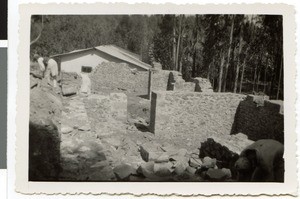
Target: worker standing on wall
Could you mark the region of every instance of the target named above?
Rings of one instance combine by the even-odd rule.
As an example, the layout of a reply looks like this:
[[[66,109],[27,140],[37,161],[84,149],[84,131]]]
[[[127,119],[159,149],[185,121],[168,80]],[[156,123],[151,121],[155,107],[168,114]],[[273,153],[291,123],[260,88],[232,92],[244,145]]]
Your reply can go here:
[[[46,58],[47,64],[47,68],[45,73],[45,77],[47,78],[48,83],[50,83],[50,78],[52,78],[53,82],[53,87],[57,87],[57,83],[58,69],[58,65],[56,61],[54,59],[50,58]]]
[[[35,54],[33,58],[33,61],[38,63],[40,70],[42,73],[42,77],[44,78],[46,66],[45,68],[44,59],[44,58],[36,54]]]
[[[51,84],[51,78],[53,81],[53,86],[54,88],[57,87],[57,83],[58,69],[58,65],[56,61],[54,59],[46,57],[39,57],[41,56],[37,55],[38,54],[34,55],[34,59],[38,62],[40,69],[43,73],[43,77],[45,77],[48,83]]]

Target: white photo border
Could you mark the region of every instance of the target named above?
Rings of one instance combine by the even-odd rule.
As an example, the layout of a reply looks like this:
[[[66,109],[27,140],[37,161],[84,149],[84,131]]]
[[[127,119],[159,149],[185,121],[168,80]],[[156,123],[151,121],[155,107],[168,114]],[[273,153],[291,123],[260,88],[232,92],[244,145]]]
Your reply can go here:
[[[177,5],[168,3],[159,5],[149,4],[143,3],[139,4],[113,3],[106,4],[102,3],[88,4],[24,4],[19,6],[20,17],[19,26],[18,64],[17,81],[18,90],[16,100],[17,104],[16,127],[16,191],[20,193],[29,194],[120,194],[147,195],[147,194],[162,195],[178,195],[182,196],[211,195],[273,195],[297,195],[296,140],[296,110],[295,106],[296,98],[296,90],[295,85],[296,79],[296,65],[295,61],[296,45],[295,34],[296,28],[294,7],[284,4],[215,4],[199,5],[195,4]],[[285,134],[284,132],[285,151],[284,155],[285,161],[285,183],[232,183],[176,182],[161,182],[157,183],[149,182],[28,182],[28,175],[29,111],[29,99],[30,95],[29,80],[29,75],[30,31],[30,17],[37,14],[44,15],[93,14],[97,15],[106,14],[274,14],[283,16],[283,40],[284,62],[284,122]]]

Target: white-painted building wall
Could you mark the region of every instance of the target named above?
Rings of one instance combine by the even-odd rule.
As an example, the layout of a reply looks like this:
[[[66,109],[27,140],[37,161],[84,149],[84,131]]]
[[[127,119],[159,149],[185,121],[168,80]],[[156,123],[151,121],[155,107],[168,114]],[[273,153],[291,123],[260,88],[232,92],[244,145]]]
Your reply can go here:
[[[93,68],[93,69],[98,65],[103,62],[108,62],[108,60],[98,55],[98,53],[94,50],[88,50],[90,51],[80,52],[61,57],[60,62],[61,71],[68,72],[73,72],[80,73],[81,71],[82,66],[89,66]]]
[[[81,70],[82,66],[89,66],[93,68],[93,69],[97,66],[103,62],[104,62],[127,63],[131,68],[135,68],[138,70],[145,71],[145,69],[138,67],[137,66],[117,58],[104,53],[96,50],[94,49],[90,49],[92,50],[83,51],[75,53],[65,55],[60,57],[60,67],[61,71],[68,72],[72,72],[81,73]]]

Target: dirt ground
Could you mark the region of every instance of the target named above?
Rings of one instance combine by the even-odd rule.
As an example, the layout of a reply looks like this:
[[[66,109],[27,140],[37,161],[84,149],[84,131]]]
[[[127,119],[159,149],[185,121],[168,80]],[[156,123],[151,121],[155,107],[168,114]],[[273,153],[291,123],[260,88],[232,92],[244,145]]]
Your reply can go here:
[[[217,172],[218,180],[227,180],[232,177],[217,169],[216,160],[210,159],[200,160],[199,155],[199,149],[191,147],[184,139],[170,140],[157,137],[149,131],[150,109],[150,100],[146,98],[146,93],[126,92],[127,100],[127,121],[118,120],[108,115],[108,108],[103,96],[111,91],[105,90],[101,93],[92,93],[86,89],[88,87],[81,78],[65,74],[67,78],[67,84],[63,84],[63,77],[61,83],[63,87],[73,86],[77,88],[77,94],[66,96],[62,96],[60,91],[53,88],[38,77],[31,77],[31,83],[38,83],[31,88],[30,109],[30,123],[36,125],[30,127],[30,158],[31,180],[85,181],[209,181],[205,173],[210,169]],[[41,123],[45,131],[41,130],[40,125]],[[47,155],[48,159],[44,160]],[[41,173],[42,170],[47,172]]]

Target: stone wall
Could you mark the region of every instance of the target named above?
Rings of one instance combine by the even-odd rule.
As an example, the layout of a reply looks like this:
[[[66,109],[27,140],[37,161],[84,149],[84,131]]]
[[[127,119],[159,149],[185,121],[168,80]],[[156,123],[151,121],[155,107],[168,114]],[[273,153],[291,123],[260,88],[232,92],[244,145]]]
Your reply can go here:
[[[172,72],[174,77],[175,82],[177,82],[182,78],[181,74],[177,71],[165,70],[154,69],[150,72],[152,72],[151,86],[151,90],[154,91],[166,91],[167,89],[170,72]]]
[[[107,63],[103,63],[97,66],[94,70],[90,76],[91,82],[91,90],[93,93],[112,92],[119,92],[132,93],[147,94],[148,86],[148,75],[149,77],[148,71],[138,71],[131,68],[126,64],[109,62]]]
[[[196,85],[195,87],[195,91],[198,92],[213,92],[213,89],[211,84],[209,80],[209,79],[197,77],[198,78],[194,78],[193,80]]]
[[[233,137],[227,137],[234,134],[241,133],[245,135],[245,140],[249,139],[255,141],[261,139],[274,139],[283,143],[284,133],[284,126],[283,107],[282,102],[278,101],[263,100],[263,103],[259,100],[254,99],[253,96],[247,96],[238,94],[228,93],[187,92],[165,91],[160,91],[158,92],[153,92],[151,101],[150,128],[151,132],[157,135],[171,140],[181,139],[187,141],[187,144],[196,144],[206,139],[215,137],[222,139],[229,140]],[[228,146],[233,145],[228,143]]]
[[[169,90],[194,92],[196,84],[193,82],[185,82],[185,81],[182,77],[181,73],[177,71],[153,69],[151,72],[151,82],[148,84],[150,85],[151,84],[151,89],[150,86],[149,85],[148,91],[148,93],[159,91],[164,91]]]
[[[165,137],[171,140],[176,139],[181,139],[186,140],[187,143],[194,144],[199,147],[200,142],[212,136],[216,136],[229,135],[231,131],[234,120],[235,114],[240,102],[246,97],[243,95],[228,93],[213,93],[213,94],[197,92],[191,92],[161,91],[152,93],[150,124],[150,131],[157,135]]]
[[[232,130],[233,134],[239,133],[243,133],[247,135],[250,139],[255,141],[261,139],[274,139],[282,143],[283,143],[284,139],[284,125],[283,106],[283,102],[281,101],[265,100],[263,104],[259,104],[262,102],[255,101],[255,96],[247,96],[246,100],[242,101],[237,109],[237,113],[235,119],[234,127]]]
[[[173,90],[177,91],[181,91],[194,92],[195,90],[195,83],[191,82],[176,82],[175,85],[175,89]]]

